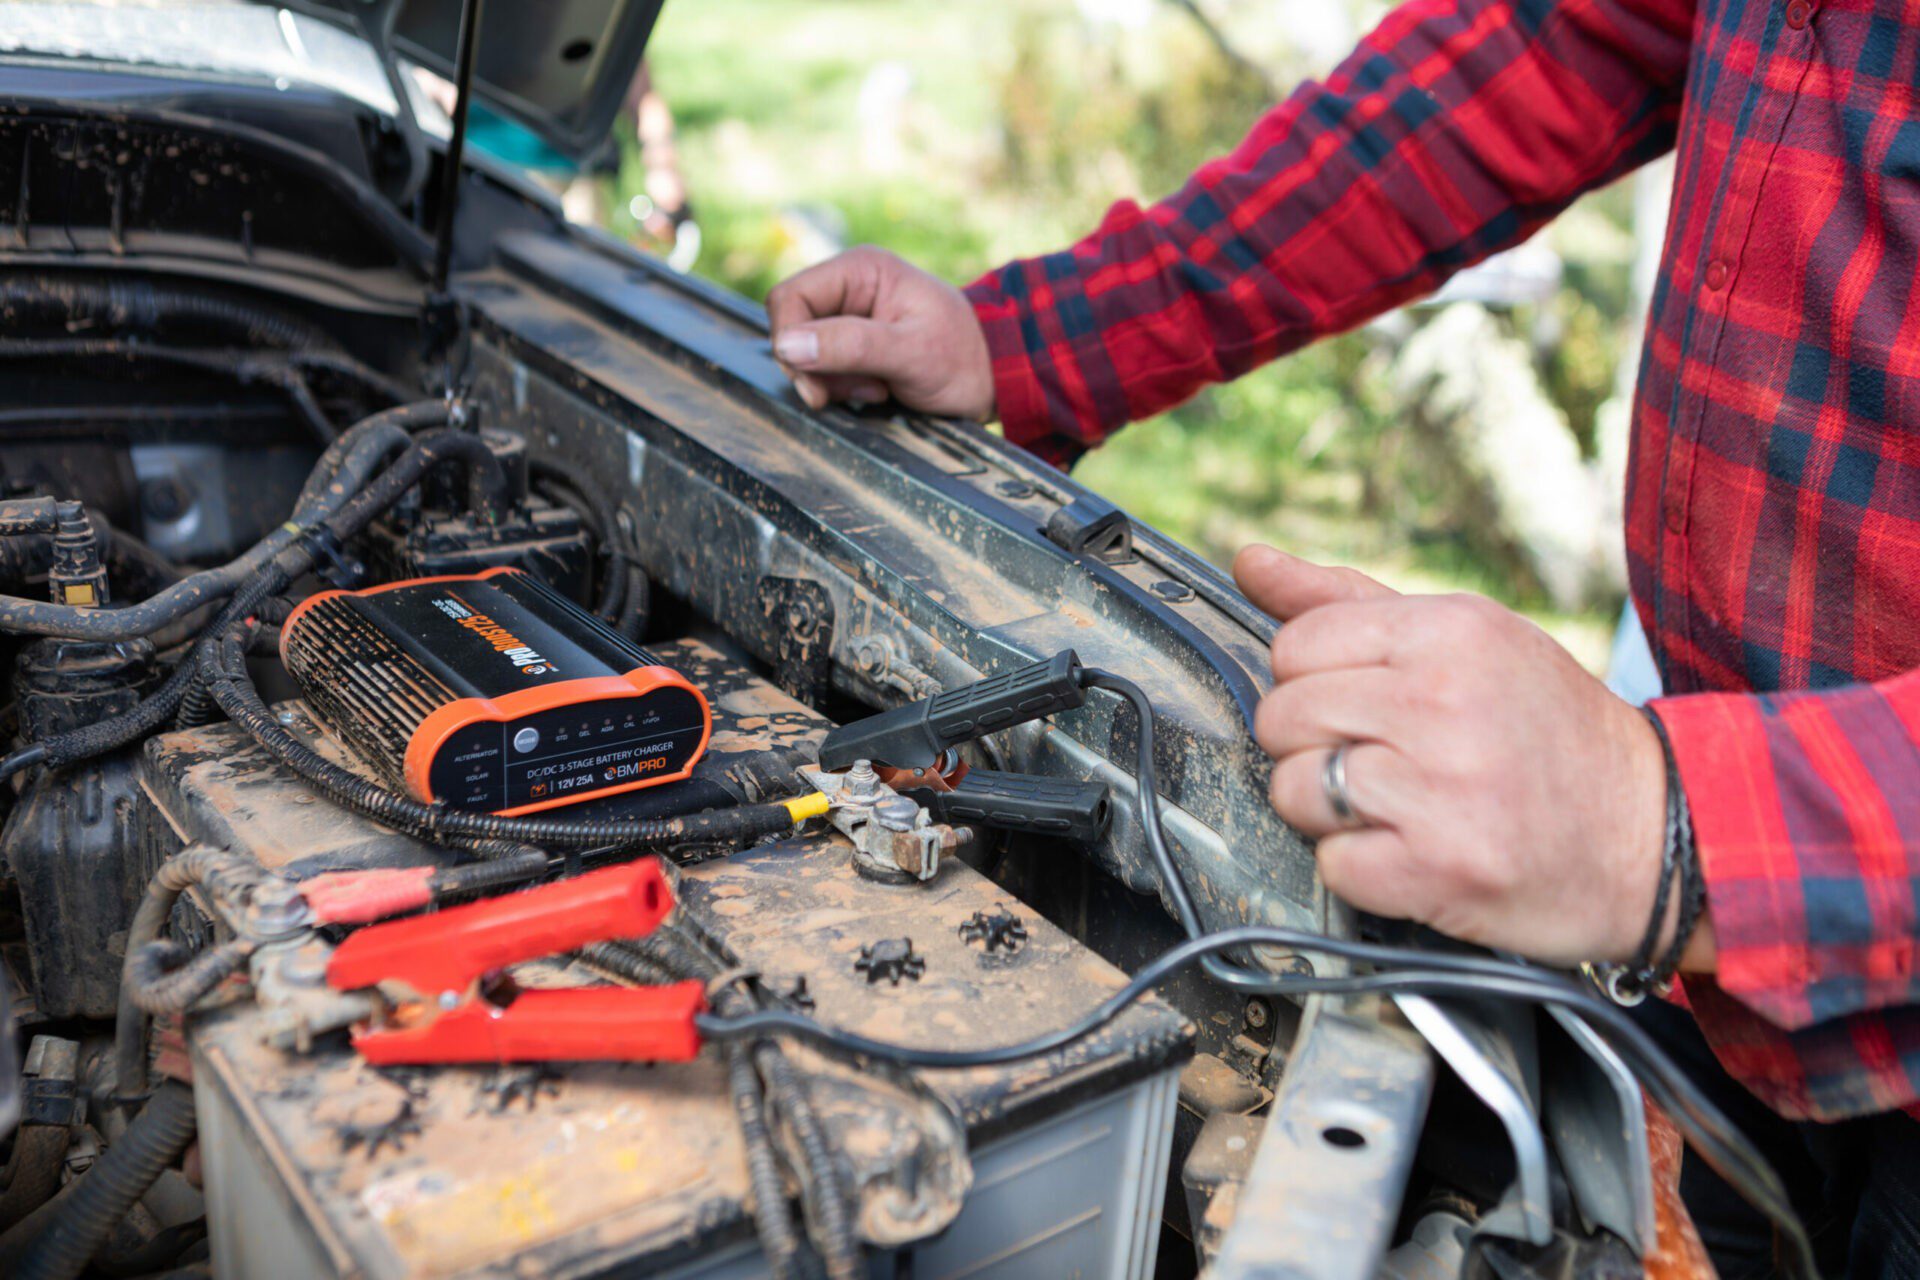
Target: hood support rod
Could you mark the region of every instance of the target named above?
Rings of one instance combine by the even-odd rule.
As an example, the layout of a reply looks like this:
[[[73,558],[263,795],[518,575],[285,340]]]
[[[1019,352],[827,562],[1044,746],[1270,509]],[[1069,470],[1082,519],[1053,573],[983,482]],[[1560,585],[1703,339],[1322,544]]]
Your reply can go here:
[[[428,297],[436,303],[444,303],[451,269],[455,216],[459,197],[478,38],[484,0],[464,0],[460,16],[455,87],[456,93],[451,122],[451,134],[443,168],[435,240],[435,256]]]

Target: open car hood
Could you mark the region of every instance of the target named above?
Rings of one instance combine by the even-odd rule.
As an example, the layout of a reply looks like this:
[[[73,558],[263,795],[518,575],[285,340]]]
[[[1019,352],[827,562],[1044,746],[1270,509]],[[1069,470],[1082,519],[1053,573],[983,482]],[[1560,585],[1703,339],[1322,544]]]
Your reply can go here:
[[[528,128],[561,152],[579,161],[590,157],[602,146],[627,94],[663,0],[497,0],[485,6],[477,45],[474,95],[493,111]],[[362,34],[383,57],[399,56],[452,81],[463,0],[281,0],[272,7],[300,10]]]

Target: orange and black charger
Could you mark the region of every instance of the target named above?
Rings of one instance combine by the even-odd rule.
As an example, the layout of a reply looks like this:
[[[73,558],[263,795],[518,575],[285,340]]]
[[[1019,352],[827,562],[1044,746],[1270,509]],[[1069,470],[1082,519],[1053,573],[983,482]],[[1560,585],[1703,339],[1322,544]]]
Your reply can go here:
[[[514,816],[686,778],[708,746],[712,718],[704,695],[676,672],[535,577],[507,567],[476,574],[406,580],[360,591],[320,591],[297,606],[282,628],[281,657],[311,707],[389,781],[421,802]]]

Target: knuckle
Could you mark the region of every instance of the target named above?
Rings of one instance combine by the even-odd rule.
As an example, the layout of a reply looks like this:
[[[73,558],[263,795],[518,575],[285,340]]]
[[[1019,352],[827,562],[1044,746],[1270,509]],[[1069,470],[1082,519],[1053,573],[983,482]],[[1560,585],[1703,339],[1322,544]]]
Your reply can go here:
[[[1357,864],[1360,860],[1352,856],[1348,842],[1335,839],[1322,840],[1316,852],[1317,870],[1324,887],[1330,892],[1346,901],[1362,907],[1370,905],[1365,901],[1367,881]]]
[[[1485,618],[1477,603],[1479,598],[1465,594],[1456,594],[1443,597],[1436,603],[1442,627],[1447,635],[1457,642],[1466,642],[1477,638],[1484,626]]]
[[[1317,871],[1326,890],[1358,908],[1391,914],[1396,895],[1390,883],[1381,873],[1380,859],[1367,841],[1346,834],[1335,834],[1321,840],[1316,849]]]

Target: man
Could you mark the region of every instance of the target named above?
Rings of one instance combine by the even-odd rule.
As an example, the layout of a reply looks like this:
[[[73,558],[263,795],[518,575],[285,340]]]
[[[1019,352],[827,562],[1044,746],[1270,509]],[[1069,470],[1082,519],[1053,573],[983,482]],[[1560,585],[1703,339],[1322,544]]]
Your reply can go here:
[[[1719,1062],[1777,1115],[1766,1138],[1829,1258],[1861,1274],[1920,1273],[1920,998],[1913,981],[1920,840],[1920,592],[1920,268],[1920,11],[1894,0],[1415,0],[1394,11],[1324,83],[1307,83],[1162,204],[1116,204],[1097,231],[1064,252],[1006,265],[959,291],[882,252],[859,249],[795,276],[769,298],[776,350],[808,404],[880,402],[1003,422],[1007,437],[1062,465],[1124,423],[1431,290],[1452,272],[1525,237],[1582,193],[1674,147],[1677,188],[1635,403],[1627,541],[1632,590],[1671,695],[1653,704],[1690,811],[1707,906],[1681,957],[1687,998]],[[1623,961],[1640,949],[1664,874],[1667,770],[1660,733],[1525,620],[1477,597],[1400,597],[1361,575],[1253,546],[1234,565],[1245,594],[1283,621],[1257,726],[1280,815],[1313,836],[1325,885],[1357,906],[1554,963]],[[1691,1168],[1688,1189],[1725,1275],[1766,1270],[1768,1241],[1718,1209]],[[1659,941],[1672,937],[1685,893],[1665,894]]]

